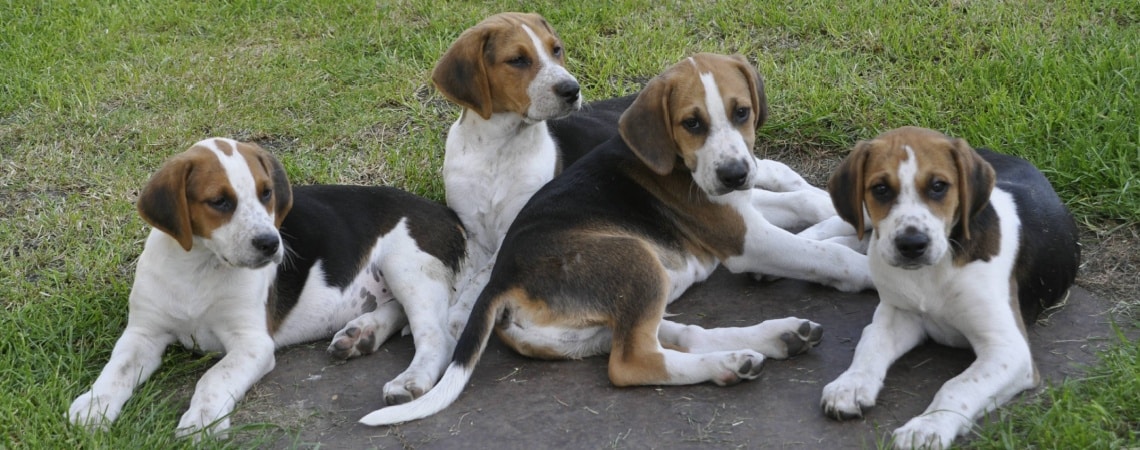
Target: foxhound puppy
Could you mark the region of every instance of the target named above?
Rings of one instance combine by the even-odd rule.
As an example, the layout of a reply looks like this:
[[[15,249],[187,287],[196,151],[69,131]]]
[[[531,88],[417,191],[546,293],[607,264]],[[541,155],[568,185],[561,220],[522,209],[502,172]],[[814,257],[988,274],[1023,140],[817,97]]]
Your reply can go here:
[[[822,329],[813,322],[793,317],[766,321],[750,327],[707,329],[662,320],[666,305],[694,283],[706,279],[720,263],[735,272],[760,272],[818,281],[852,292],[872,286],[864,255],[842,246],[803,239],[770,224],[751,204],[755,179],[769,177],[751,154],[756,128],[763,122],[765,107],[762,79],[743,58],[700,54],[676,64],[650,82],[619,120],[620,135],[597,147],[538,192],[509,229],[488,284],[478,298],[449,367],[435,388],[415,401],[374,411],[360,421],[370,425],[390,424],[422,418],[441,410],[458,398],[494,329],[506,344],[526,356],[551,359],[580,358],[609,352],[609,376],[614,385],[677,385],[712,382],[722,386],[757,377],[765,357],[784,358],[806,351],[820,341]]]
[[[489,17],[461,34],[439,60],[430,77],[443,97],[465,108],[459,118],[451,127],[447,136],[443,173],[448,206],[455,210],[467,228],[473,260],[486,261],[495,251],[510,224],[527,200],[560,170],[558,150],[546,124],[548,120],[567,116],[581,107],[580,85],[565,68],[563,44],[553,29],[542,17],[535,14],[505,13]]]
[[[410,368],[384,387],[385,396],[410,399],[431,387],[445,368],[454,341],[444,328],[452,284],[464,250],[464,234],[458,218],[443,206],[392,188],[349,186],[312,186],[292,188],[280,163],[257,145],[217,138],[204,140],[166,162],[143,188],[137,210],[152,229],[139,260],[130,298],[128,324],[92,389],[76,398],[67,412],[71,422],[102,429],[114,421],[135,388],[158,368],[165,346],[177,342],[193,350],[224,353],[224,357],[203,375],[176,432],[180,435],[219,434],[229,427],[229,414],[250,386],[274,367],[274,348],[336,335],[330,351],[343,358],[373,352],[382,341],[409,323],[418,349]]]
[[[457,286],[456,301],[450,310],[450,331],[456,338],[466,321],[473,303],[489,276],[495,254],[508,227],[531,196],[561,170],[559,151],[547,125],[548,120],[565,117],[581,107],[580,85],[564,67],[565,56],[562,42],[551,26],[538,14],[503,13],[489,17],[463,32],[441,57],[431,75],[432,83],[444,97],[465,109],[451,126],[446,139],[443,175],[447,205],[457,213],[468,232],[467,258]],[[574,146],[575,137],[560,143],[570,146],[574,156],[586,152]]]
[[[944,345],[973,348],[977,360],[964,372],[945,383],[924,413],[893,432],[895,447],[948,447],[956,436],[968,430],[976,418],[1038,383],[1038,375],[1032,360],[1025,327],[1066,294],[1076,275],[1080,252],[1075,221],[1043,175],[1026,160],[981,149],[974,150],[965,142],[925,128],[903,127],[859,143],[830,179],[829,188],[839,214],[861,231],[866,213],[872,226],[868,259],[881,301],[856,348],[850,369],[824,388],[821,403],[826,414],[840,419],[861,416],[863,409],[873,406],[890,364],[928,337]]]

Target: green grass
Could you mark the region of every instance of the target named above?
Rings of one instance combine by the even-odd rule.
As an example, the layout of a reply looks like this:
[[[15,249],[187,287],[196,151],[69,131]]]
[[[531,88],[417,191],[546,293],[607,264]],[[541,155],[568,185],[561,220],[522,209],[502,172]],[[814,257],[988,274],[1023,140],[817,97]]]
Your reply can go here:
[[[294,181],[390,184],[439,200],[444,197],[440,177],[444,133],[458,111],[429,88],[428,73],[441,52],[465,28],[491,13],[509,10],[537,11],[552,21],[566,43],[570,70],[578,76],[588,100],[633,92],[664,67],[695,51],[738,52],[755,62],[767,80],[771,119],[761,132],[759,152],[808,148],[838,160],[855,141],[901,125],[923,125],[1028,159],[1042,167],[1083,223],[1140,223],[1140,128],[1137,96],[1140,91],[1140,4],[1127,0],[1054,1],[842,2],[520,2],[480,3],[321,1],[312,2],[0,1],[0,323],[0,447],[184,447],[169,434],[189,396],[181,387],[202,370],[185,352],[170,351],[163,369],[128,403],[122,419],[107,433],[87,434],[65,426],[62,416],[71,399],[91,384],[125,323],[126,298],[146,229],[132,209],[139,187],[162,160],[204,137],[218,135],[259,142],[281,157]],[[1075,416],[1102,417],[1088,412],[1027,413],[995,424],[1001,443],[1021,448],[1043,428],[1101,430],[1119,441],[1135,447],[1137,422],[1105,405],[1106,418],[1077,423]],[[1140,411],[1136,398],[1103,392],[1114,385],[1094,371],[1087,382],[1065,384],[1040,402],[1046,412],[1068,402],[1086,406],[1122,401]],[[1123,342],[1098,370],[1136,377],[1138,345]],[[1032,422],[1053,413],[1062,424]],[[255,440],[265,429],[254,427],[244,434]]]

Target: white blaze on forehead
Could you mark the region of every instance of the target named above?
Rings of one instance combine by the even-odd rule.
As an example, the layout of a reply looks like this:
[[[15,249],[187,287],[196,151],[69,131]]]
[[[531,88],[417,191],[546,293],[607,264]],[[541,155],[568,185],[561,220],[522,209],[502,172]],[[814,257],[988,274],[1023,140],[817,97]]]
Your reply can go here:
[[[199,144],[212,151],[217,157],[236,196],[236,208],[234,212],[234,220],[245,221],[255,228],[261,227],[251,225],[266,222],[265,218],[272,216],[266,209],[259,199],[259,189],[249,164],[245,157],[238,149],[239,142],[229,139],[218,138],[200,142]],[[231,151],[228,155],[219,147],[218,142],[224,142],[228,144]]]
[[[904,145],[903,148],[907,156],[899,165],[898,172],[900,187],[899,197],[900,201],[915,202],[920,201],[917,195],[916,182],[916,176],[918,171],[918,167],[914,150],[908,145]]]
[[[522,24],[521,27],[527,34],[530,37],[535,48],[542,66],[544,67],[551,64],[552,57],[547,51],[544,44],[534,31],[526,24]]]
[[[238,207],[244,206],[240,200],[244,200],[249,194],[256,191],[256,184],[250,168],[244,157],[238,150],[238,142],[229,139],[216,138],[202,141],[197,144],[209,149],[215,154],[224,170],[229,181],[239,199]],[[224,142],[228,144],[231,150],[228,156],[219,146],[217,142]]]
[[[705,90],[705,98],[710,122],[709,127],[711,132],[715,132],[727,127],[731,128],[725,113],[725,106],[714,77],[712,73],[706,72],[700,74],[700,78]]]

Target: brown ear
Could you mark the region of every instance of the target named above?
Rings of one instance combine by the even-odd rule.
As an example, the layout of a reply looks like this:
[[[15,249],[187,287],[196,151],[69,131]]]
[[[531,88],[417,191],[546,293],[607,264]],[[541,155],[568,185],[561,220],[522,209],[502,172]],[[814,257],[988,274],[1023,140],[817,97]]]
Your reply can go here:
[[[988,203],[990,195],[995,183],[995,172],[991,165],[973,150],[964,139],[951,139],[952,152],[957,168],[959,183],[958,189],[960,218],[959,223],[962,228],[962,235],[965,240],[970,240],[969,224],[975,215],[984,209]]]
[[[672,83],[662,75],[651,80],[634,101],[623,113],[619,119],[619,132],[625,142],[631,149],[651,170],[660,175],[669,174],[675,165],[679,151],[672,134],[672,125],[668,102],[672,87]]]
[[[828,183],[828,190],[838,215],[856,228],[858,239],[863,239],[864,231],[864,189],[866,161],[872,146],[870,141],[859,141],[848,156],[842,161],[840,165],[832,174]]]
[[[137,209],[140,215],[147,223],[174,238],[188,252],[193,246],[193,234],[186,191],[187,181],[194,163],[188,158],[180,155],[166,162],[150,179],[140,195],[137,205]]]
[[[489,26],[478,26],[463,32],[459,37],[448,49],[434,68],[431,78],[437,90],[451,101],[475,112],[485,119],[489,119],[492,113],[492,106],[489,80],[487,74],[485,56],[485,47],[492,31]]]
[[[748,81],[754,113],[754,127],[758,130],[766,120],[768,112],[763,78],[755,68],[741,55],[732,55],[732,57],[738,64],[738,68],[744,75]]]
[[[274,216],[275,226],[279,228],[283,220],[291,209],[293,202],[291,187],[286,171],[280,161],[269,152],[260,147],[255,144],[251,144],[257,149],[258,159],[270,176],[273,184],[274,196]]]

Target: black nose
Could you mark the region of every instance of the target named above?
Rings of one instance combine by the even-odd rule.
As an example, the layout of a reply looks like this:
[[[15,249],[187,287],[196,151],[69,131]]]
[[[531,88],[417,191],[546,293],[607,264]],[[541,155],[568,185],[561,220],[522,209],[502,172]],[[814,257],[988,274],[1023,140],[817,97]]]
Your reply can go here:
[[[923,255],[929,246],[930,240],[928,236],[924,233],[919,232],[913,228],[908,228],[903,234],[895,237],[895,246],[901,256],[910,259],[915,259]]]
[[[276,253],[280,245],[280,241],[277,235],[268,233],[255,236],[252,240],[252,246],[263,254],[266,255],[272,255]]]
[[[576,81],[572,80],[566,80],[556,84],[553,88],[554,92],[568,103],[574,103],[579,99],[580,87]]]
[[[736,160],[719,166],[716,170],[717,177],[724,187],[735,190],[742,187],[747,180],[748,176],[748,166],[741,160]]]

